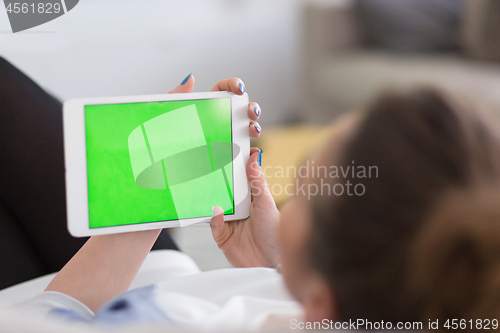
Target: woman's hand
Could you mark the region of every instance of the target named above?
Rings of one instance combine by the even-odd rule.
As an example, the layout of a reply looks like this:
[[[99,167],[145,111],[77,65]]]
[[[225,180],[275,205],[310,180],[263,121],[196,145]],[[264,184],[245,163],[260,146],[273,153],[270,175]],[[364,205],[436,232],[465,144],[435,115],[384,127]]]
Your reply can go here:
[[[252,148],[250,158],[247,165],[247,174],[251,188],[252,198],[249,218],[242,220],[224,222],[222,207],[214,207],[214,216],[210,223],[214,239],[232,265],[236,267],[255,267],[259,266],[276,267],[278,259],[277,232],[280,214],[270,193],[263,173],[258,161],[260,152],[258,148]],[[238,77],[219,81],[210,91],[226,91],[241,95],[245,92],[244,84]],[[249,127],[249,133],[251,137],[260,137],[261,128],[257,121],[262,113],[260,107],[257,103],[249,102],[247,114],[251,121]]]
[[[247,165],[247,174],[251,188],[252,198],[249,218],[242,220],[224,222],[222,207],[214,207],[214,216],[210,223],[214,239],[232,265],[236,267],[252,267],[259,266],[276,267],[278,259],[277,232],[280,214],[271,195],[261,168],[258,163],[259,153],[259,148],[252,148],[250,158]],[[245,93],[245,86],[240,78],[232,78],[219,81],[210,91],[226,91],[241,95]],[[251,121],[249,127],[250,137],[260,137],[261,128],[257,121],[261,114],[260,106],[256,103],[250,102],[248,106],[248,116]],[[172,93],[191,92],[194,86],[194,78],[191,74],[183,83],[170,92]]]
[[[252,200],[249,219],[224,222],[222,207],[214,207],[214,216],[210,223],[211,228],[214,239],[232,265],[236,267],[257,267],[261,266],[276,267],[278,259],[277,232],[280,214],[270,193],[263,173],[258,161],[260,152],[258,148],[252,148],[250,158],[247,165],[247,174],[251,188]],[[232,78],[219,81],[210,91],[226,91],[241,95],[245,93],[245,86],[240,78]],[[249,125],[249,135],[256,138],[260,136],[261,128],[257,121],[261,114],[260,106],[256,103],[250,101],[247,112],[248,118],[252,120]],[[183,84],[174,89],[171,93],[191,92],[194,86],[194,78],[191,74]]]
[[[247,174],[251,188],[252,200],[250,208],[250,216],[248,219],[225,222],[222,207],[214,207],[214,215],[210,223],[212,234],[218,246],[223,252],[230,263],[236,267],[276,267],[278,263],[278,254],[277,233],[280,215],[267,185],[266,179],[258,162],[260,152],[258,148],[252,148],[250,158],[247,165]]]
[[[238,95],[243,95],[245,92],[245,86],[243,82],[240,78],[233,78],[222,80],[216,83],[216,85],[210,91],[226,91],[231,92]],[[259,138],[260,134],[261,128],[259,124],[256,122],[260,116],[261,112],[260,106],[256,103],[250,102],[248,106],[248,117],[252,120],[249,125],[249,132],[251,137]],[[187,93],[192,92],[195,82],[194,76],[191,74],[184,79],[183,83],[182,83],[169,93]]]
[[[246,267],[259,266],[276,267],[278,254],[277,239],[277,229],[279,221],[279,213],[269,190],[262,170],[258,163],[259,148],[251,148],[251,156],[247,165],[247,172],[252,194],[252,203],[250,209],[250,217],[242,220],[224,222],[222,207],[214,207],[214,215],[210,224],[214,239],[232,265],[238,267]],[[241,95],[245,93],[245,85],[238,77],[219,81],[210,91],[226,91]],[[256,103],[251,102],[248,106],[248,116],[251,121],[249,127],[249,133],[251,137],[260,137],[261,128],[257,121],[261,114],[260,106]],[[184,83],[171,91],[172,93],[191,92],[194,86],[194,77],[190,75]]]

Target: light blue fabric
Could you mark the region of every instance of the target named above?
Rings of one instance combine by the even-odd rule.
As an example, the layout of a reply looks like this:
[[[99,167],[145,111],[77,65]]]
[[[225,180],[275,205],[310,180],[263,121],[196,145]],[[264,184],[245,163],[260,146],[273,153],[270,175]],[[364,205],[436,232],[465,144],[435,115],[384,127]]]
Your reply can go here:
[[[156,304],[153,297],[158,286],[152,285],[146,287],[138,288],[122,294],[104,305],[100,309],[91,320],[87,320],[79,313],[75,311],[61,308],[54,309],[48,314],[51,318],[62,319],[75,322],[86,322],[105,325],[111,325],[116,326],[128,324],[145,323],[149,324],[160,323],[166,323],[170,322],[168,317]]]

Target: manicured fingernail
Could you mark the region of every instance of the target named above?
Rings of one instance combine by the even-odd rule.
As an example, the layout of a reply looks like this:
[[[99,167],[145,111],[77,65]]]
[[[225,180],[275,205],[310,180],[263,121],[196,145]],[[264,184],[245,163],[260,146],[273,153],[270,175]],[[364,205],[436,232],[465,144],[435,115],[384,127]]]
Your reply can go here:
[[[261,129],[256,125],[254,125],[254,128],[258,131],[256,132],[261,133]]]
[[[244,94],[245,90],[243,83],[239,83],[239,88],[242,94],[243,92]]]
[[[255,108],[253,109],[255,113],[257,116],[258,117],[259,117],[260,111],[257,107],[253,107]]]
[[[193,73],[192,71],[181,83],[180,85],[184,85],[189,79],[192,75]]]
[[[259,166],[261,166],[262,158],[263,149],[259,148],[259,153],[258,162]]]

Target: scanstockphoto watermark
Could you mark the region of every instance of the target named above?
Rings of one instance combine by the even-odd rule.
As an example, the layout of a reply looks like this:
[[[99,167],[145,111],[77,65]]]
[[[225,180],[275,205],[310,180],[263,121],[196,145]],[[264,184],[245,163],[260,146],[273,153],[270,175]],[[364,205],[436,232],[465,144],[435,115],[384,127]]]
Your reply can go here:
[[[413,322],[395,322],[395,323],[387,321],[370,321],[366,319],[361,319],[345,321],[335,321],[327,319],[323,319],[322,321],[309,322],[304,322],[293,319],[290,322],[290,329],[295,330],[334,330],[332,329],[341,330],[390,330],[394,329],[401,330],[423,330],[423,323],[419,321]]]
[[[284,194],[290,196],[297,195],[301,195],[305,196],[309,199],[317,195],[354,196],[361,196],[365,194],[366,190],[366,186],[363,181],[367,179],[379,177],[379,171],[377,166],[369,166],[359,165],[352,161],[351,165],[343,165],[339,166],[335,165],[328,166],[316,164],[314,160],[307,160],[306,163],[298,167],[294,166],[266,166],[262,168],[263,175],[272,184],[274,179],[288,179],[292,182],[278,182],[269,186],[269,190],[273,196],[279,196]],[[251,180],[250,184],[255,191],[255,181]]]
[[[366,330],[370,331],[375,330],[423,330],[424,328],[427,330],[468,330],[472,331],[487,330],[497,330],[500,325],[498,319],[478,318],[471,318],[463,319],[452,318],[454,319],[434,320],[430,319],[426,322],[418,321],[394,322],[386,321],[382,320],[378,321],[372,321],[365,319],[360,319],[345,321],[335,321],[328,319],[313,322],[309,321],[304,322],[296,319],[290,320],[290,329],[295,330],[358,330]]]

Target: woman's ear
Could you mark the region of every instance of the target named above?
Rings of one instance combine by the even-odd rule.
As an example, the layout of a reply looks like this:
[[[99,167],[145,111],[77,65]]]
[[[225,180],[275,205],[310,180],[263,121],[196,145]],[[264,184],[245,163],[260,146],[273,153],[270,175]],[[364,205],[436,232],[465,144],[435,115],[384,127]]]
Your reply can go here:
[[[324,319],[335,320],[339,319],[338,316],[337,307],[333,291],[325,278],[318,273],[314,273],[309,277],[310,281],[306,285],[303,296],[302,303],[306,313],[306,321],[311,322],[319,321],[320,322]]]

